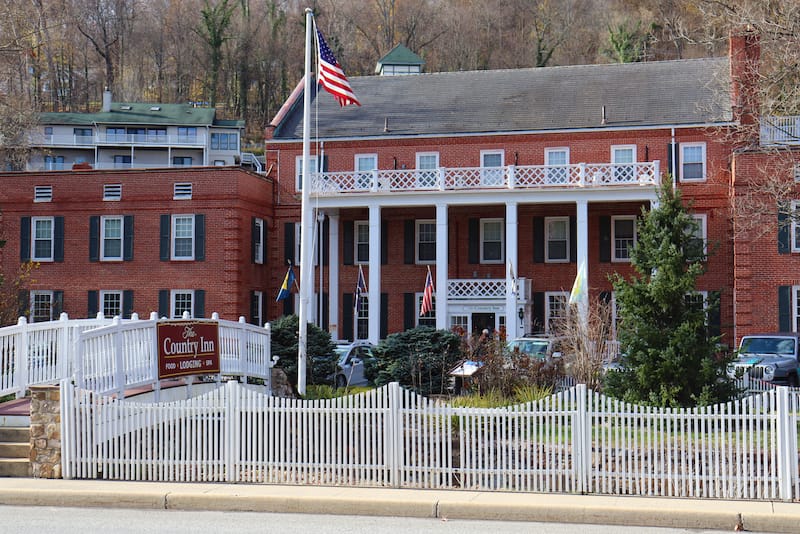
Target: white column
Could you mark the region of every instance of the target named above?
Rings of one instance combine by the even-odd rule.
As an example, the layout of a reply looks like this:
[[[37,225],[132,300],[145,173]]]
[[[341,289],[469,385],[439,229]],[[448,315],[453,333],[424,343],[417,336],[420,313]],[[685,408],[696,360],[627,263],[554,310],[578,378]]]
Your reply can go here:
[[[506,227],[505,231],[506,255],[506,301],[505,305],[506,325],[506,334],[508,339],[512,339],[520,335],[519,326],[518,309],[517,304],[518,300],[515,290],[515,282],[511,277],[511,272],[513,267],[514,276],[519,278],[518,245],[518,233],[517,202],[506,202]]]
[[[577,241],[576,245],[577,259],[577,265],[579,266],[583,260],[587,267],[587,277],[588,275],[588,202],[585,200],[578,200],[576,203],[576,235]]]
[[[329,280],[328,284],[329,290],[329,332],[334,340],[339,339],[339,328],[338,321],[342,319],[339,306],[339,213],[328,213],[329,223],[329,263],[328,270]]]
[[[380,314],[381,310],[380,301],[381,284],[380,283],[381,245],[381,231],[380,206],[372,204],[369,208],[369,248],[368,297],[369,301],[368,334],[368,340],[374,344],[378,344],[380,337]]]
[[[436,204],[436,270],[435,272],[436,328],[445,330],[449,329],[448,318],[447,295],[448,265],[448,206],[445,204]]]

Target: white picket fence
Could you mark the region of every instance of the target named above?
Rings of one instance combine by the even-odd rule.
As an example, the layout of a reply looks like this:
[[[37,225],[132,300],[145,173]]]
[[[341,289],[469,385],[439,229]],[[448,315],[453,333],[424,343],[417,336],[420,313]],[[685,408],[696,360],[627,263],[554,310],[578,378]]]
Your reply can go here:
[[[62,430],[62,466],[64,478],[177,481],[249,482],[294,484],[613,494],[730,499],[792,499],[800,496],[797,435],[798,395],[784,387],[726,404],[694,409],[658,409],[627,404],[588,390],[583,384],[536,402],[496,409],[458,408],[403,390],[396,383],[363,393],[336,399],[308,401],[271,397],[232,382],[202,396],[179,402],[146,404],[97,395],[65,381],[61,384]]]

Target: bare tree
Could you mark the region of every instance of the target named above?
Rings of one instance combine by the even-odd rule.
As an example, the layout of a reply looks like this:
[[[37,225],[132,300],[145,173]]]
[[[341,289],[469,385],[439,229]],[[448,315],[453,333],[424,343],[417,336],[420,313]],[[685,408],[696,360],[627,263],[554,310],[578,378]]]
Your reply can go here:
[[[569,311],[564,318],[560,319],[555,326],[556,335],[562,338],[561,346],[564,356],[564,366],[565,372],[579,383],[585,384],[592,389],[598,389],[602,381],[603,366],[616,356],[617,348],[613,338],[613,316],[610,303],[598,302],[587,307],[583,314],[579,313],[578,305],[571,305]]]

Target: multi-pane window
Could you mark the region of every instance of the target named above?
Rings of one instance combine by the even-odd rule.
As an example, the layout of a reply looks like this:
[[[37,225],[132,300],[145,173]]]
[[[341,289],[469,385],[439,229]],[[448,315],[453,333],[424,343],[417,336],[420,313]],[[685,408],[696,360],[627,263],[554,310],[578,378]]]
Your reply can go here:
[[[146,139],[146,129],[137,127],[130,127],[126,129],[130,140],[134,142],[144,142]]]
[[[420,315],[423,298],[423,293],[416,293],[416,314],[418,326],[425,326],[436,327],[436,300],[434,295],[432,299],[432,307],[430,311],[424,315]]]
[[[303,177],[302,173],[303,171],[303,160],[302,156],[296,156],[296,171],[295,175],[296,181],[296,191],[302,191],[302,187]],[[320,171],[317,164],[317,156],[309,156],[309,167],[312,174]]]
[[[195,226],[194,215],[172,215],[172,260],[194,260],[194,230]]]
[[[451,315],[450,320],[450,327],[451,331],[459,335],[463,335],[469,332],[469,315]]]
[[[377,169],[377,154],[357,154],[355,158],[356,184],[357,188],[368,189],[371,187],[372,181],[373,171]]]
[[[706,309],[707,305],[707,291],[693,291],[693,292],[686,294],[684,298],[687,306],[690,309],[698,311]]]
[[[108,261],[123,260],[123,234],[124,218],[121,216],[103,216],[101,219],[101,260]]]
[[[551,148],[545,150],[546,180],[547,184],[566,183],[568,180],[569,148]]]
[[[558,329],[559,323],[566,318],[568,297],[567,292],[547,292],[545,295],[545,326],[546,332],[552,332]]]
[[[503,151],[481,151],[481,184],[490,186],[493,185],[503,185],[504,181],[504,169],[502,168],[504,164],[504,155]]]
[[[184,156],[174,156],[172,162],[174,166],[192,166],[192,157]]]
[[[130,168],[131,166],[132,160],[130,155],[114,155],[113,158],[114,168]]]
[[[184,312],[188,312],[190,317],[193,317],[194,291],[190,290],[171,290],[171,307],[170,314],[172,318],[181,318]]]
[[[31,249],[33,253],[31,259],[34,261],[54,261],[54,219],[51,217],[35,217],[31,219],[32,230],[31,235],[32,240]]]
[[[263,298],[263,291],[253,291],[252,296],[251,324],[254,324],[258,326],[265,326],[262,320]]]
[[[360,301],[357,306],[356,312],[356,339],[367,339],[369,336],[369,298],[363,293],[359,298]]]
[[[621,146],[612,146],[611,153],[613,168],[615,182],[629,182],[634,181],[635,177],[636,145],[623,145]]]
[[[432,187],[436,186],[438,179],[439,153],[434,152],[432,153],[416,153],[417,183],[419,187]]]
[[[178,138],[178,142],[187,143],[195,143],[197,139],[197,127],[177,127]]]
[[[53,319],[53,291],[48,291],[36,290],[30,292],[30,316],[31,322],[45,322]]]
[[[109,142],[126,142],[126,132],[125,128],[119,127],[108,127],[106,131],[106,140]]]
[[[238,150],[239,146],[238,133],[211,133],[211,150]]]
[[[630,261],[631,257],[631,253],[636,240],[636,227],[635,229],[636,220],[635,216],[616,216],[612,218],[612,261]]]
[[[706,215],[702,214],[697,215],[692,215],[695,225],[688,230],[691,232],[692,236],[688,241],[687,248],[688,246],[687,254],[691,259],[705,257],[706,253],[706,238],[707,234],[706,221]]]
[[[435,262],[436,256],[436,223],[432,220],[417,220],[416,225],[417,257],[416,259],[417,263],[431,263]]]
[[[50,156],[48,155],[44,157],[44,166],[45,170],[64,170],[64,156]]]
[[[112,318],[116,316],[122,317],[123,313],[122,309],[123,295],[122,291],[100,291],[100,299],[103,315],[106,318]]]
[[[504,223],[502,219],[481,219],[480,232],[481,230],[480,245],[481,263],[502,263],[504,260]]]
[[[73,133],[75,140],[75,144],[92,144],[93,140],[93,132],[91,128],[73,128]]]
[[[356,221],[354,225],[355,257],[356,263],[367,263],[369,260],[369,223],[365,221]]]
[[[791,204],[791,234],[792,252],[800,252],[800,225],[797,221],[797,217],[800,212],[800,201],[794,200]]]
[[[166,143],[167,133],[166,129],[160,128],[147,128],[147,138],[149,142]]]
[[[570,234],[569,227],[569,217],[549,217],[545,219],[545,244],[546,262],[568,262],[570,246],[569,238]]]
[[[253,222],[253,259],[256,264],[264,264],[264,221],[260,218],[255,218]]]
[[[706,179],[706,143],[682,143],[680,146],[680,177],[682,181],[702,181]]]

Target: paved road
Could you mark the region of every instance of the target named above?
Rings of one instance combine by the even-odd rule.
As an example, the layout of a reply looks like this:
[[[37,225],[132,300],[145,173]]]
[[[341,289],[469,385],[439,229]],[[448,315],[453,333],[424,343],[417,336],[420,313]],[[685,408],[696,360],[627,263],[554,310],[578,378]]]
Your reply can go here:
[[[71,534],[116,533],[120,534],[163,533],[241,534],[245,532],[257,532],[335,534],[375,534],[446,533],[469,534],[503,533],[570,534],[577,532],[584,534],[717,534],[723,531],[646,527],[637,527],[552,523],[452,520],[387,517],[344,516],[240,512],[191,512],[172,510],[146,510],[124,509],[8,506],[0,506],[0,531],[5,532],[47,532],[57,534]]]

